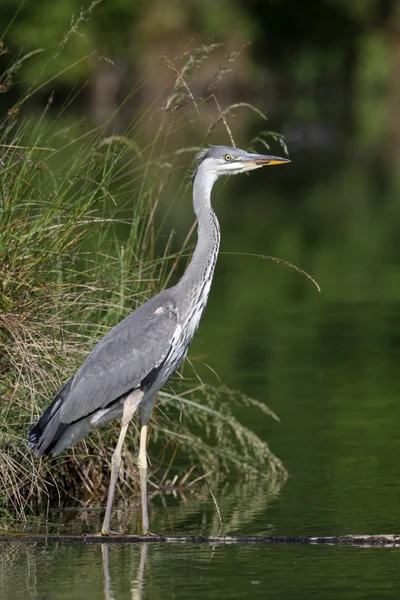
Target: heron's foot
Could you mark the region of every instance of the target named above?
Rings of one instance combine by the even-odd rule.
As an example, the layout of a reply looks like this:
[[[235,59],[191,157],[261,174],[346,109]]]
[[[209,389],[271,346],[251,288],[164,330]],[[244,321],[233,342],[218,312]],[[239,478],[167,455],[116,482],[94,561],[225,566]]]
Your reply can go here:
[[[156,537],[163,537],[160,534],[151,532],[148,530],[143,530],[142,536]]]
[[[123,533],[118,531],[114,531],[110,529],[106,528],[102,528],[102,529],[100,532],[93,534],[95,537],[102,537],[117,536],[121,536],[124,534]]]

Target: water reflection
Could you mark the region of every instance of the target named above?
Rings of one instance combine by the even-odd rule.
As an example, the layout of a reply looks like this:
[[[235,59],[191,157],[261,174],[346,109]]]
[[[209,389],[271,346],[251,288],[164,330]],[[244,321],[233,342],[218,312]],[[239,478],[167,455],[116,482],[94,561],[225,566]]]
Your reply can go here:
[[[145,543],[139,545],[140,547],[140,553],[139,564],[136,576],[131,580],[130,584],[131,600],[142,600],[145,575],[145,571],[148,555],[149,545]],[[105,600],[115,600],[110,573],[109,554],[111,545],[107,543],[101,545],[104,579],[104,596]]]
[[[31,544],[17,541],[0,545],[0,596],[2,600],[32,599],[79,598],[113,600],[124,597],[134,600],[141,600],[143,596],[148,549],[148,544],[133,545],[129,548],[123,548],[109,544],[94,545],[82,544],[37,543]]]
[[[176,545],[173,549],[155,543],[149,551],[147,544],[115,545],[105,543],[100,545],[49,543],[26,544],[18,541],[0,545],[0,598],[5,600],[73,598],[116,600],[123,598],[142,598],[149,586],[156,589],[156,598],[164,591],[155,574],[161,570],[165,579],[178,577],[182,584],[186,577],[194,584],[193,578],[187,572],[186,557],[192,557],[197,565],[197,556],[201,555],[204,569],[219,560],[220,549],[211,546],[184,548]],[[213,490],[223,523],[222,534],[271,533],[274,529],[270,513],[280,492],[276,486],[261,479]],[[153,496],[150,506],[155,531],[173,534],[217,535],[220,530],[220,522],[214,501],[207,487],[203,486],[181,498],[172,494],[157,494]],[[38,533],[79,535],[99,530],[104,510],[70,510],[52,510],[43,515],[43,519],[25,526],[25,533]],[[118,528],[136,532],[137,508],[135,502],[132,506],[120,506],[115,509],[113,519]]]
[[[104,579],[104,594],[105,600],[114,600],[114,596],[112,592],[111,581],[109,566],[109,544],[102,544],[101,547],[103,565]]]
[[[273,529],[270,521],[269,514],[282,490],[283,479],[253,478],[248,481],[240,481],[234,484],[226,484],[212,491],[204,483],[194,489],[190,488],[184,493],[162,492],[158,490],[151,494],[149,506],[154,531],[165,534],[207,535],[254,534],[262,534],[271,533]],[[80,535],[100,531],[104,507],[99,508],[53,509],[44,514],[33,524],[25,525],[23,530],[27,532],[54,535]],[[116,530],[129,534],[136,534],[140,507],[134,496],[129,503],[117,505],[113,511],[113,521]],[[17,524],[13,530],[22,531],[21,524]]]
[[[155,543],[149,549],[147,544],[110,545],[66,544],[27,544],[17,542],[0,546],[0,596],[2,600],[129,600],[152,598],[186,600],[251,598],[255,600],[279,597],[283,598],[326,599],[348,598],[352,600],[364,600],[371,597],[371,588],[378,597],[397,598],[400,591],[398,572],[399,548],[361,548],[302,546],[265,546],[177,545],[173,547]]]

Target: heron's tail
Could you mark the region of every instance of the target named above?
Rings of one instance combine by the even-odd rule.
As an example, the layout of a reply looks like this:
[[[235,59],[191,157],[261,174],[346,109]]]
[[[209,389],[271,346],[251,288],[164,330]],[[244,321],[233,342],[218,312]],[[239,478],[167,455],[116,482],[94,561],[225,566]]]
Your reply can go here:
[[[28,434],[29,448],[34,451],[39,456],[43,454],[51,454],[52,450],[64,432],[68,425],[61,422],[59,417],[60,413],[60,409],[64,400],[68,394],[73,380],[71,378],[60,390],[34,427],[32,427]]]

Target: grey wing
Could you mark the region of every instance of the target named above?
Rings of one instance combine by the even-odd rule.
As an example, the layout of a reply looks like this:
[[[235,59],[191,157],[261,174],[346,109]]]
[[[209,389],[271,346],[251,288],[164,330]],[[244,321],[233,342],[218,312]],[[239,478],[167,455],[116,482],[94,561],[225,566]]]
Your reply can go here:
[[[155,369],[163,363],[171,348],[171,343],[178,324],[178,314],[176,304],[168,291],[164,291],[141,306],[108,332],[96,346],[76,373],[68,396],[63,403],[60,416],[61,422],[70,423],[107,406],[121,396],[140,386],[141,382]]]

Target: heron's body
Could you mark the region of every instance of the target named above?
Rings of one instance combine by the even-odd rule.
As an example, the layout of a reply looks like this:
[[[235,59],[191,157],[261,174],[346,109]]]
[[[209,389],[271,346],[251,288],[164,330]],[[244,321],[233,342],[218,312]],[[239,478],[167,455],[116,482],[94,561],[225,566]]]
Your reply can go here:
[[[143,304],[108,332],[96,346],[76,373],[62,388],[29,434],[30,447],[39,455],[44,454],[55,456],[84,437],[94,427],[103,425],[112,419],[123,416],[120,440],[113,458],[113,469],[103,533],[108,533],[114,489],[118,473],[120,453],[127,426],[134,413],[138,408],[142,430],[139,463],[141,470],[142,504],[147,504],[145,491],[146,483],[146,436],[147,426],[154,404],[157,391],[166,383],[183,361],[190,343],[199,325],[209,294],[219,248],[220,234],[218,222],[210,203],[212,186],[220,174],[233,174],[253,169],[266,164],[277,164],[288,160],[258,155],[252,155],[235,148],[215,147],[202,154],[194,179],[193,204],[198,222],[198,241],[190,264],[178,284],[158,294]],[[148,530],[147,508],[143,507],[143,530]]]
[[[107,333],[89,355],[76,374],[61,390],[36,426],[30,431],[30,442],[34,444],[38,454],[57,455],[68,446],[77,443],[92,427],[103,425],[112,419],[122,416],[124,401],[127,395],[138,388],[144,393],[140,405],[150,413],[156,391],[163,385],[171,374],[172,344],[173,336],[178,327],[177,307],[170,290],[166,290],[151,299],[129,315]],[[147,355],[141,352],[142,348],[153,351],[157,358],[151,365],[146,359]],[[151,327],[138,329],[137,324],[142,322],[147,323],[151,322]],[[165,339],[165,343],[159,346],[161,339]]]

